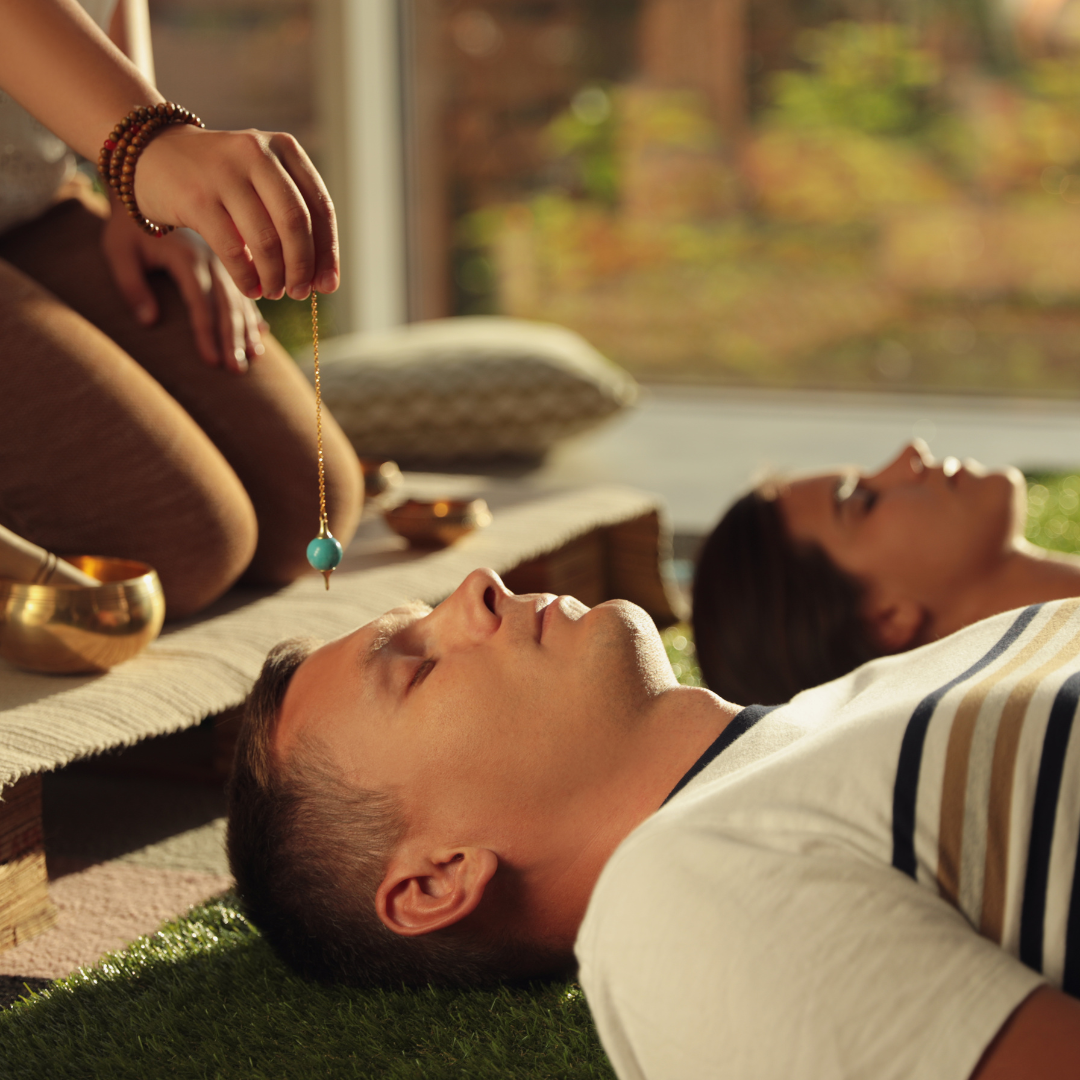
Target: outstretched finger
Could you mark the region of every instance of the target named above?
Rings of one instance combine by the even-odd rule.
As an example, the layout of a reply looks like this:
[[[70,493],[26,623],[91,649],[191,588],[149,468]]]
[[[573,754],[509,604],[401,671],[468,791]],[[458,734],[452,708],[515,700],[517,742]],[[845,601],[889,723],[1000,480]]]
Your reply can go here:
[[[242,309],[245,325],[245,343],[248,360],[253,360],[266,352],[261,335],[269,332],[269,328],[255,304],[251,301],[244,299]]]
[[[242,298],[231,299],[228,289],[220,282],[214,289],[217,312],[217,325],[224,364],[230,370],[239,374],[246,372],[248,368],[244,316],[240,305],[244,302]]]
[[[339,252],[335,211],[328,192],[319,174],[298,142],[290,136],[275,135],[271,142],[271,146],[301,194],[309,212],[315,257],[313,276],[309,279],[318,291],[328,293],[336,290],[340,277]]]

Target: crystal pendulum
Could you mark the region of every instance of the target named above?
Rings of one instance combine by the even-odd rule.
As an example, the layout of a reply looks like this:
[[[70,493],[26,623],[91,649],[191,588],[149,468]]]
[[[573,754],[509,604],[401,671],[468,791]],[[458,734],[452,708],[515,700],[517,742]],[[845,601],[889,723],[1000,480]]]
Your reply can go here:
[[[325,477],[321,417],[321,388],[318,343],[317,305],[316,294],[313,289],[311,294],[316,412],[320,516],[318,535],[308,543],[306,553],[309,564],[323,575],[328,591],[331,572],[340,564],[342,557],[342,544],[331,534],[327,519],[325,493]]]

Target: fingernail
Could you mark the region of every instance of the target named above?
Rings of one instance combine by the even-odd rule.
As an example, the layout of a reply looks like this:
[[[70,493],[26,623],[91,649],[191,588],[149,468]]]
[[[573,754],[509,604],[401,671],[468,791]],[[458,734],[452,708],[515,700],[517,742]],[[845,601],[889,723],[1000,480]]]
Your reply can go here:
[[[262,297],[262,290],[261,285],[255,285],[245,293],[247,298],[254,300],[258,299]]]
[[[144,325],[148,325],[154,320],[155,312],[153,305],[149,304],[142,304],[137,308],[136,315],[138,321]]]
[[[263,356],[266,350],[262,342],[254,342],[250,350],[257,356]]]
[[[248,366],[248,362],[245,350],[239,346],[234,349],[234,359],[237,369],[242,372],[247,370]]]
[[[306,286],[295,286],[289,289],[289,296],[295,300],[304,300],[310,295],[310,288]]]
[[[325,271],[317,278],[316,287],[317,291],[328,293],[336,290],[339,283],[339,274],[335,271]]]

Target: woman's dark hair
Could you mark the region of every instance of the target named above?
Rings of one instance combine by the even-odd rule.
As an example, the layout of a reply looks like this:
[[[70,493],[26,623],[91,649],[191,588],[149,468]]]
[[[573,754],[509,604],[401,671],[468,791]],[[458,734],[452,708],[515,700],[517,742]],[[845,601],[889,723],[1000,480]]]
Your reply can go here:
[[[775,485],[762,485],[733,503],[700,549],[693,589],[693,626],[698,659],[706,684],[724,698],[742,704],[776,704],[786,702],[799,691],[835,679],[885,651],[875,644],[860,614],[863,587],[837,568],[817,544],[796,543],[788,536],[775,495]]]

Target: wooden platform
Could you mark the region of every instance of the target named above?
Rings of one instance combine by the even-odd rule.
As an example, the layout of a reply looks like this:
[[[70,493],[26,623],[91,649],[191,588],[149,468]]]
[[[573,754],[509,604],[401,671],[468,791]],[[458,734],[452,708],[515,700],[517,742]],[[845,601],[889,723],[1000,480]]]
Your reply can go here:
[[[5,790],[0,805],[0,950],[6,949],[47,929],[56,922],[56,911],[48,896],[44,841],[42,823],[42,788],[40,775],[24,778]]]

